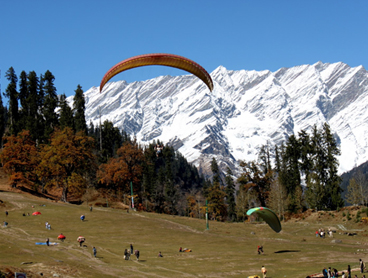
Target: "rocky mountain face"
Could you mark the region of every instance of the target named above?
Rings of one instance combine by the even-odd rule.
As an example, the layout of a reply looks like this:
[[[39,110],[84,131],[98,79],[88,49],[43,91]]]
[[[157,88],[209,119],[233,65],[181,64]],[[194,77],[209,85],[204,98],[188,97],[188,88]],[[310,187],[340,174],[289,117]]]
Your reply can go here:
[[[86,104],[86,119],[88,124],[91,120],[95,126],[99,124],[100,112],[102,122],[107,119],[137,138],[143,145],[158,139],[173,146],[204,173],[210,174],[210,162],[214,156],[222,170],[228,166],[237,173],[240,160],[250,161],[258,159],[259,148],[267,143],[271,145],[279,144],[292,134],[296,134],[303,129],[309,131],[313,125],[321,126],[324,122],[328,122],[341,148],[340,165],[339,172],[343,173],[368,160],[368,72],[361,66],[352,68],[342,62],[331,64],[319,62],[313,65],[303,65],[290,68],[282,68],[275,72],[265,71],[228,70],[221,66],[211,73],[215,88],[212,93],[196,76],[188,75],[174,77],[163,76],[140,82],[129,83],[122,81],[107,83],[102,94],[96,86],[85,92]]]

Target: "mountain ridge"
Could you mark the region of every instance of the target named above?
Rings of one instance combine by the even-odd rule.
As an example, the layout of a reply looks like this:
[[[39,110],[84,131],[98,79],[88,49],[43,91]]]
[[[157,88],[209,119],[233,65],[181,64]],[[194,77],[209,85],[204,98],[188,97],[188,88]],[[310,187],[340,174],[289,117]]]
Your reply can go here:
[[[203,82],[193,75],[174,76],[161,76],[148,80],[129,83],[122,81],[108,83],[101,94],[98,87],[93,87],[85,92],[86,106],[86,122],[92,121],[95,126],[99,124],[99,111],[101,111],[101,121],[109,120],[116,126],[134,136],[144,145],[157,139],[173,146],[205,174],[209,174],[211,161],[214,156],[223,171],[228,165],[236,173],[239,169],[239,160],[247,161],[256,160],[259,148],[266,143],[279,145],[291,135],[303,130],[310,131],[313,125],[321,126],[325,121],[329,124],[341,149],[339,173],[343,173],[368,160],[368,153],[365,149],[368,145],[368,113],[364,105],[368,99],[368,72],[361,66],[352,68],[341,62],[331,64],[319,62],[312,65],[302,65],[289,68],[281,68],[275,72],[267,71],[228,70],[221,65],[210,74],[214,83],[214,90],[210,93]]]

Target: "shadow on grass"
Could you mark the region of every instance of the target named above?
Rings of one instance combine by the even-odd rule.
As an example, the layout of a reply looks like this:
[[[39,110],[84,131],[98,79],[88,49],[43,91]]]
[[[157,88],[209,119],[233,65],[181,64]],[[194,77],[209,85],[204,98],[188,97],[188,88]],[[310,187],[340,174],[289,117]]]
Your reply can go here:
[[[52,200],[56,200],[56,198],[55,197],[45,193],[39,192],[36,191],[26,187],[22,186],[17,186],[16,188],[24,192],[26,192],[34,196],[45,198],[48,198]]]
[[[275,253],[281,253],[296,252],[300,252],[300,250],[282,250],[274,252]]]

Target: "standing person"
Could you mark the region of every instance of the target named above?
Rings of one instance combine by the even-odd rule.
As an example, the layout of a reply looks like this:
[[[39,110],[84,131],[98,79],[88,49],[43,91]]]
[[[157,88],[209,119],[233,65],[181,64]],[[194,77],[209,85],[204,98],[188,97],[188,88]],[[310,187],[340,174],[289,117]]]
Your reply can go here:
[[[322,271],[322,273],[324,277],[325,278],[327,278],[328,277],[326,268],[325,267]]]
[[[49,246],[49,238],[47,238],[46,241],[46,245]]]
[[[359,258],[360,268],[360,272],[363,273],[364,271],[364,263],[361,258],[360,260]]]
[[[130,244],[130,254],[133,254],[133,246],[134,245]]]
[[[95,247],[93,247],[93,254],[95,258],[96,256],[97,251]]]
[[[139,250],[135,250],[135,255],[137,259],[137,261],[139,261],[139,257],[140,253]]]
[[[8,216],[8,211],[5,211],[5,215]]]
[[[348,278],[351,278],[351,268],[349,264],[348,267],[347,272]]]
[[[342,274],[341,278],[346,278],[345,273],[343,271]]]
[[[92,209],[92,204],[90,207],[90,212],[92,212],[93,208]]]
[[[261,269],[263,276],[263,278],[266,278],[267,270],[263,265]]]
[[[261,253],[263,254],[263,246],[261,245],[262,246],[258,246],[257,249],[258,254],[262,254]]]

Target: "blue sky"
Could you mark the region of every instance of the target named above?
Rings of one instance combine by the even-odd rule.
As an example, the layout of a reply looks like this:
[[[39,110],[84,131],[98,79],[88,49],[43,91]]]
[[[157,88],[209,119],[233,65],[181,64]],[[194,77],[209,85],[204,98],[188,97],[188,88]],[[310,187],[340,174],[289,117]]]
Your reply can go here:
[[[1,92],[5,91],[8,84],[4,73],[12,66],[19,77],[21,71],[34,71],[39,75],[49,70],[54,74],[56,87],[59,94],[73,95],[79,83],[85,92],[93,86],[98,86],[105,72],[116,63],[132,56],[149,53],[170,53],[184,56],[199,63],[210,73],[220,65],[230,70],[268,70],[275,71],[282,67],[291,67],[303,64],[313,64],[319,61],[326,63],[344,62],[353,67],[362,65],[368,70],[368,1],[319,0],[299,1],[264,1],[260,0],[254,1],[241,0],[237,1],[174,0],[166,1],[113,0],[103,1],[85,0],[71,1],[50,1],[2,0],[0,12],[0,50]],[[175,75],[188,73],[165,67],[146,67],[128,71],[120,74],[112,80],[126,80],[130,82],[152,78],[161,75]]]

